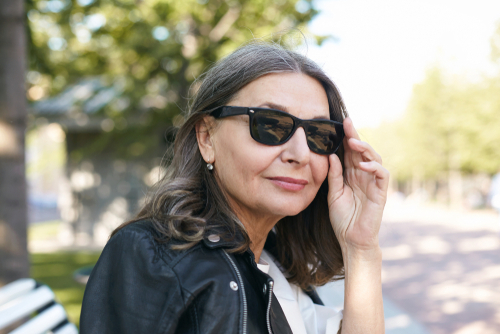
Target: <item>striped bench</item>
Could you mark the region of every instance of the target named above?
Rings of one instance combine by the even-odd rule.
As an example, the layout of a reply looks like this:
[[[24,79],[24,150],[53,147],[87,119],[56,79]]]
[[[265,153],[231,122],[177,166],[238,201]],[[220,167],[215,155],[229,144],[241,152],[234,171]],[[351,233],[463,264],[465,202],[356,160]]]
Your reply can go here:
[[[10,334],[43,334],[49,332],[56,334],[78,334],[78,330],[74,324],[68,322],[66,313],[63,307],[55,301],[53,292],[48,286],[38,284],[34,279],[25,278],[20,279],[0,288],[0,330],[4,329],[23,319],[30,318],[28,320],[9,333]],[[34,313],[36,315],[31,317]]]

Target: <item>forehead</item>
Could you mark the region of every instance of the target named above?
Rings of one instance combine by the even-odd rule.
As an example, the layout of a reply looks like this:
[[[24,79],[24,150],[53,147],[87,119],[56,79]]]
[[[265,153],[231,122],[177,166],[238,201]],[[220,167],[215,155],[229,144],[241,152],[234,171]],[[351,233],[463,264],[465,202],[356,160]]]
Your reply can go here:
[[[263,76],[255,80],[244,87],[239,91],[236,97],[228,104],[236,106],[277,108],[274,106],[282,106],[285,111],[298,117],[303,119],[322,118],[329,118],[329,107],[326,93],[319,81],[307,75],[300,73],[277,73]]]

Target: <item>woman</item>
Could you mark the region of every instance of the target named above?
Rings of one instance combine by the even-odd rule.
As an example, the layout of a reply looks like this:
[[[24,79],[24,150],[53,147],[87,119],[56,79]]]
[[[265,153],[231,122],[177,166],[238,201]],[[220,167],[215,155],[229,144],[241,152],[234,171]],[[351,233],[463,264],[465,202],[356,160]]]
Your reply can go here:
[[[115,230],[90,277],[85,293],[81,318],[81,333],[384,333],[381,285],[381,253],[378,243],[378,235],[388,184],[388,172],[382,167],[380,156],[366,143],[360,141],[335,85],[315,63],[297,53],[267,44],[251,44],[241,48],[218,63],[206,73],[192,104],[186,121],[176,136],[173,157],[167,173],[136,218]],[[345,276],[345,300],[343,314],[323,306],[313,287]]]

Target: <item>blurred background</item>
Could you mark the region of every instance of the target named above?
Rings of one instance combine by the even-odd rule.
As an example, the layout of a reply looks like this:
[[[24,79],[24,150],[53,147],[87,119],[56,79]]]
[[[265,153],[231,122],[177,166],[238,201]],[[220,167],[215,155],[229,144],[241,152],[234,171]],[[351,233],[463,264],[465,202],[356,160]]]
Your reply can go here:
[[[210,65],[253,37],[288,45],[318,62],[338,85],[358,132],[380,153],[391,174],[390,192],[381,232],[387,333],[500,333],[500,36],[500,3],[496,0],[268,0],[0,0],[0,287],[20,277],[32,277],[52,287],[73,322],[78,324],[84,285],[80,274],[95,263],[112,230],[137,212],[149,187],[161,177],[164,169],[164,154],[174,138],[199,77]]]

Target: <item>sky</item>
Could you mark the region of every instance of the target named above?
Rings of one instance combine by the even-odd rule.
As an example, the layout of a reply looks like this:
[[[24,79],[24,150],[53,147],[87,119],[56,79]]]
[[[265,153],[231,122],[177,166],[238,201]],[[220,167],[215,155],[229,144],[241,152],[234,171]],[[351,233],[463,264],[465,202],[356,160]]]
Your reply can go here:
[[[338,86],[356,127],[375,127],[383,121],[395,119],[403,114],[411,96],[413,86],[424,79],[426,70],[437,65],[458,80],[478,81],[483,75],[492,75],[499,68],[490,62],[490,39],[500,21],[500,0],[320,0],[316,0],[315,5],[321,12],[310,24],[309,29],[313,34],[332,34],[336,40],[326,42],[320,47],[308,45],[307,55],[321,65]]]

